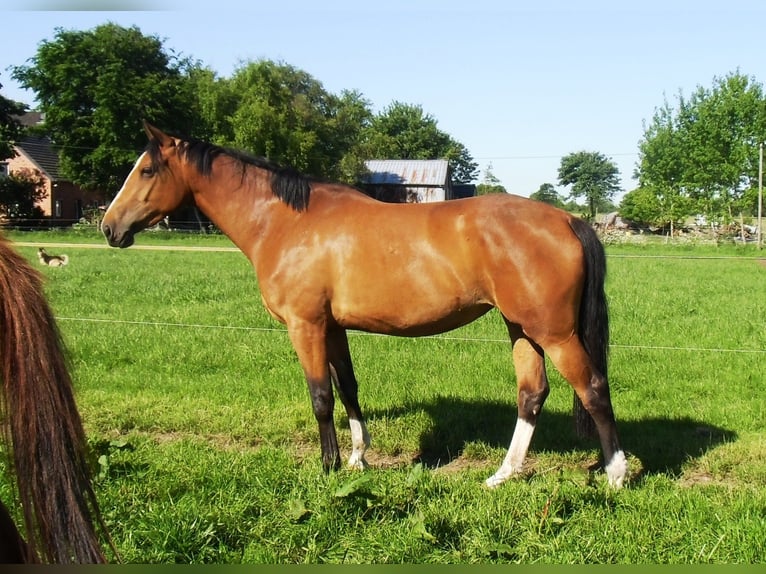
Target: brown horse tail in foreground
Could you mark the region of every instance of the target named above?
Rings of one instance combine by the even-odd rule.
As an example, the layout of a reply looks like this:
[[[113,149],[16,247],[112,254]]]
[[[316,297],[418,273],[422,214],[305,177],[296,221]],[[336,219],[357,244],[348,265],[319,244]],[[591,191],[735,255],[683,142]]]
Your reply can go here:
[[[0,411],[10,470],[15,474],[19,500],[23,509],[25,543],[5,508],[0,502],[0,562],[103,563],[105,558],[100,547],[94,521],[106,532],[90,480],[85,435],[75,401],[61,337],[51,310],[44,296],[41,277],[22,256],[15,252],[4,238],[0,237],[0,378],[2,384]]]
[[[578,334],[587,353],[590,357],[597,371],[607,378],[609,335],[608,308],[604,290],[606,271],[606,259],[603,246],[591,226],[584,220],[575,218],[570,221],[570,226],[582,244],[584,252],[586,274],[580,306]],[[574,410],[576,433],[581,437],[593,437],[597,435],[595,423],[575,393],[574,398]]]

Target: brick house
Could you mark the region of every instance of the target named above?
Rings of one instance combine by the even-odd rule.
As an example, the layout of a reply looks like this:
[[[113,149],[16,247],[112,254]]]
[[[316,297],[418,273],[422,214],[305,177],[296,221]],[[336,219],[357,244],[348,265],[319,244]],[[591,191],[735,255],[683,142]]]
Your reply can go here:
[[[86,191],[63,177],[59,168],[59,157],[49,136],[29,134],[14,145],[15,157],[0,162],[0,176],[27,173],[41,176],[45,193],[44,198],[36,204],[50,223],[70,224],[80,220],[88,209],[96,209],[107,202],[105,193]],[[22,124],[28,126],[40,124],[44,118],[38,112],[30,112],[21,117]]]

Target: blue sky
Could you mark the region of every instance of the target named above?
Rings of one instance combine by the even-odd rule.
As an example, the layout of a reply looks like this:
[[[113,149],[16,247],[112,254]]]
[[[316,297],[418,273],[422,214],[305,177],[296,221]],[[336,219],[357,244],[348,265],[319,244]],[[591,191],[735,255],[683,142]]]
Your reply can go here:
[[[24,5],[37,11],[12,9],[19,0],[0,0],[0,80],[3,96],[33,104],[33,95],[19,90],[6,67],[27,63],[41,41],[53,39],[55,28],[89,29],[106,22],[138,26],[142,32],[163,38],[165,48],[197,60],[226,77],[245,61],[263,58],[282,61],[309,72],[333,94],[349,88],[362,92],[378,112],[395,101],[419,105],[436,119],[440,128],[465,145],[478,163],[482,174],[488,165],[510,192],[527,196],[544,183],[556,183],[561,156],[580,150],[601,152],[618,164],[624,191],[636,187],[632,177],[644,123],[666,98],[673,104],[680,90],[687,95],[698,86],[711,87],[714,79],[738,70],[762,84],[766,70],[766,4],[760,0],[716,2],[678,0],[629,2],[541,0],[530,2],[470,0],[390,0],[373,2],[342,0],[269,2],[221,0],[112,0],[28,0]],[[91,11],[108,4],[123,11]]]

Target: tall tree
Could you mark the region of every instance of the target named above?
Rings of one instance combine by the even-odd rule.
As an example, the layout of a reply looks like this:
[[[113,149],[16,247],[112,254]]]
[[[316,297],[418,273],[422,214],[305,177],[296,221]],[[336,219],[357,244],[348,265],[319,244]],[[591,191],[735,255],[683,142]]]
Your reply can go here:
[[[621,212],[624,218],[669,228],[672,236],[674,226],[690,214],[691,206],[686,193],[688,183],[685,179],[684,165],[688,158],[688,135],[681,130],[672,109],[666,100],[663,106],[655,111],[651,123],[645,126],[645,137],[639,144],[639,166],[636,174],[639,180],[639,188],[626,194],[621,205]]]
[[[562,158],[558,172],[559,184],[564,186],[571,185],[570,198],[575,199],[581,197],[586,199],[589,211],[588,216],[590,220],[596,216],[598,205],[609,201],[619,189],[619,171],[615,163],[599,152],[580,151],[568,155]]]
[[[368,103],[358,92],[345,92],[339,97],[326,91],[321,83],[306,72],[287,64],[264,60],[244,64],[233,75],[229,88],[236,98],[235,110],[230,119],[233,144],[276,161],[287,164],[316,176],[334,179],[343,178],[341,162],[357,140],[358,133],[371,114]]]
[[[672,220],[693,213],[703,213],[712,221],[725,221],[732,217],[734,210],[754,210],[753,191],[757,183],[758,165],[758,143],[766,140],[766,100],[761,85],[751,78],[737,72],[714,80],[711,88],[698,87],[688,98],[679,92],[675,108],[666,101],[662,108],[656,110],[651,122],[645,125],[643,137],[639,145],[640,153],[637,175],[642,186],[648,186],[657,196],[657,205],[664,210],[666,219]],[[685,212],[677,209],[678,204],[684,206]]]
[[[21,173],[0,177],[0,216],[12,218],[36,218],[42,215],[41,209],[35,207],[35,203],[44,198],[46,192],[40,177],[32,173]],[[24,129],[18,118],[26,111],[26,105],[6,98],[0,94],[0,161],[13,158],[15,154],[14,145],[23,135]]]
[[[421,106],[403,103],[395,101],[372,119],[369,127],[362,131],[360,145],[363,150],[361,154],[370,159],[376,158],[397,159],[447,159],[452,169],[453,180],[457,183],[469,183],[475,179],[478,173],[478,166],[464,145],[454,139],[448,134],[440,130],[434,117],[424,112]]]
[[[331,141],[337,141],[335,155],[340,155],[341,159],[337,166],[338,171],[337,179],[352,184],[359,181],[359,175],[365,171],[364,160],[369,158],[363,158],[358,155],[357,145],[363,131],[370,123],[372,119],[371,103],[358,90],[343,90],[338,99],[338,107],[329,124],[330,132],[333,136]]]
[[[13,148],[14,143],[20,139],[24,128],[17,118],[26,111],[26,105],[6,98],[0,94],[0,161],[14,157],[14,152]],[[0,84],[0,89],[2,89],[2,84]]]
[[[506,190],[494,173],[492,163],[490,162],[485,169],[482,180],[476,187],[476,195],[483,195],[491,193],[506,193]]]
[[[46,128],[60,150],[61,169],[70,180],[86,188],[116,191],[135,157],[135,153],[145,145],[145,139],[138,127],[142,118],[147,118],[161,125],[169,125],[184,133],[195,133],[196,98],[186,77],[188,70],[194,65],[190,61],[168,53],[159,37],[143,35],[137,27],[125,28],[109,22],[86,32],[57,28],[54,38],[41,43],[30,64],[13,68],[12,75],[23,87],[34,91],[41,111],[45,113]]]
[[[540,186],[538,190],[530,195],[530,199],[531,199],[547,203],[556,207],[563,208],[564,203],[560,195],[556,191],[554,185],[550,183],[545,183]]]
[[[197,120],[195,124],[194,136],[203,140],[225,145],[233,143],[234,137],[231,119],[236,111],[239,99],[230,80],[219,76],[211,69],[198,66],[189,69],[188,81],[191,88],[196,95]]]
[[[681,129],[686,135],[686,149],[688,160],[685,170],[685,179],[691,196],[697,200],[702,212],[714,218],[725,220],[730,219],[745,189],[757,183],[758,163],[758,145],[766,136],[766,101],[760,84],[738,72],[722,78],[716,78],[710,91],[699,87],[688,103],[681,101],[680,116]]]

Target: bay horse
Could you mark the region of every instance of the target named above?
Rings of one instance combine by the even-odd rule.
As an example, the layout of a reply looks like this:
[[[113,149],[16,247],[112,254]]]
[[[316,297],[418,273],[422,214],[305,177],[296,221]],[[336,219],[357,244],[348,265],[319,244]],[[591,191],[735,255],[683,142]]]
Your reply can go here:
[[[607,379],[608,311],[604,288],[606,261],[603,247],[590,224],[550,205],[503,193],[437,203],[396,204],[382,203],[349,186],[318,181],[259,157],[201,141],[174,137],[144,121],[148,143],[105,213],[101,228],[110,246],[124,248],[133,244],[135,233],[155,224],[183,204],[194,204],[248,257],[254,268],[264,306],[274,318],[285,324],[306,378],[319,433],[324,470],[340,467],[340,457],[333,417],[333,385],[347,412],[353,445],[347,465],[360,469],[366,466],[364,455],[371,442],[358,401],[358,388],[347,341],[347,329],[402,336],[429,336],[471,323],[494,307],[502,313],[512,344],[512,354],[518,382],[518,417],[509,448],[501,466],[485,483],[493,488],[521,471],[542,406],[550,390],[543,355],[547,353],[594,421],[600,440],[609,484],[619,489],[627,472],[627,460],[619,444]]]
[[[96,525],[106,533],[91,482],[85,435],[73,394],[73,388],[62,340],[52,312],[44,295],[41,275],[0,235],[0,380],[2,387],[0,398],[0,417],[5,441],[8,467],[15,475],[17,495],[23,511],[25,541],[4,505],[0,501],[0,563],[102,563],[106,561],[99,543]]]

